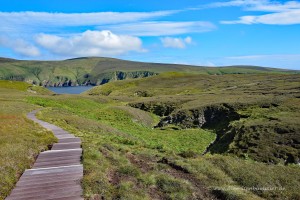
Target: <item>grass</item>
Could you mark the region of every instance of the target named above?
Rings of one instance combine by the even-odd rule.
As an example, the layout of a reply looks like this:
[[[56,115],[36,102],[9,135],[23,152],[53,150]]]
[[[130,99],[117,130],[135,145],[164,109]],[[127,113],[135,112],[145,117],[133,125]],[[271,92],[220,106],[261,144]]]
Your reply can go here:
[[[201,154],[209,143],[214,140],[215,136],[213,133],[198,129],[180,130],[169,130],[167,131],[155,129],[138,122],[136,120],[128,111],[115,106],[116,103],[113,102],[102,105],[91,99],[80,98],[76,97],[62,98],[53,99],[37,97],[29,97],[28,100],[31,103],[37,103],[38,105],[50,107],[57,107],[64,108],[71,112],[99,121],[107,126],[113,127],[123,133],[132,136],[124,140],[116,138],[115,140],[122,143],[130,145],[130,144],[139,143],[154,149],[159,149],[162,151],[168,151],[176,153],[181,153],[187,151],[192,151]],[[144,112],[144,118],[151,118],[148,113]]]
[[[186,199],[192,195],[192,189],[189,183],[184,180],[176,179],[170,175],[164,173],[156,161],[149,163],[148,170],[146,166],[151,159],[158,159],[167,154],[159,148],[153,148],[138,141],[133,143],[130,135],[119,130],[110,128],[96,120],[86,119],[73,114],[69,111],[58,109],[47,109],[40,113],[39,117],[52,122],[70,131],[76,135],[82,137],[84,150],[83,159],[85,173],[83,184],[86,198],[95,198],[103,196],[107,198],[142,199],[152,199],[153,195],[157,195],[172,199]],[[148,157],[141,166],[132,159],[138,159],[137,156]],[[128,187],[135,188],[133,193],[128,193]],[[135,157],[129,160],[129,156]]]
[[[27,91],[28,88],[32,86],[31,85],[27,83],[22,82],[12,81],[0,80],[0,88],[14,89],[16,90],[23,91]]]
[[[298,176],[300,172],[298,166],[294,165],[289,166],[277,165],[268,165],[263,163],[255,162],[251,160],[242,160],[231,156],[215,155],[208,155],[205,157],[199,158],[187,161],[188,162],[175,161],[185,167],[198,178],[204,182],[213,189],[218,190],[215,192],[220,192],[224,199],[254,199],[259,197],[269,199],[299,199],[299,194],[298,190],[299,184],[299,180]],[[257,190],[254,188],[262,188]],[[264,187],[266,191],[262,191]],[[257,197],[251,195],[256,194]]]
[[[184,158],[175,154],[169,154],[158,149],[153,149],[138,142],[130,143],[126,139],[131,136],[115,129],[111,129],[97,120],[86,119],[63,109],[53,109],[49,108],[40,113],[39,117],[62,127],[83,138],[83,143],[84,155],[83,159],[85,174],[83,183],[86,198],[94,198],[102,196],[109,198],[123,197],[129,199],[152,198],[153,189],[156,194],[173,199],[189,199],[195,190],[189,179],[182,179],[169,174],[169,165],[159,164],[162,157],[168,157],[170,163],[173,163],[184,168],[197,180],[212,190],[219,188],[224,190],[214,192],[228,199],[258,199],[262,198],[271,199],[292,199],[299,194],[296,189],[299,185],[299,181],[292,177],[300,172],[298,166],[272,166],[250,160],[244,160],[230,156],[214,155],[207,155],[203,157],[191,158]],[[246,191],[232,188],[245,188],[258,187],[285,187],[284,191]],[[136,188],[139,192],[129,195],[123,190],[125,186]],[[134,155],[134,162],[129,155]],[[290,175],[286,176],[287,170]],[[177,188],[178,193],[173,191]]]
[[[29,92],[37,94],[52,94],[54,93],[50,91],[42,87],[41,87],[18,81],[14,81],[0,80],[0,88],[3,89],[3,88],[7,89],[11,89],[20,91],[25,92]]]
[[[274,145],[271,136],[280,141],[285,137],[291,139],[291,135],[274,132],[270,134],[267,130],[274,131],[276,127],[288,127],[288,130],[298,130],[299,93],[297,89],[299,82],[299,75],[225,75],[221,76],[197,75],[190,75],[179,73],[169,73],[145,79],[117,82],[98,87],[84,95],[44,95],[31,93],[26,90],[21,91],[6,89],[0,89],[2,103],[6,102],[5,107],[9,113],[8,105],[12,105],[10,109],[24,113],[39,106],[45,107],[42,111],[38,113],[38,118],[57,125],[74,134],[82,139],[84,174],[82,183],[85,199],[185,199],[202,198],[205,194],[209,199],[213,193],[221,199],[298,199],[300,194],[298,190],[300,170],[298,165],[279,162],[271,164],[255,161],[257,155],[263,155],[271,159],[267,147],[273,152],[290,143]],[[162,128],[153,128],[163,117],[180,112],[192,117],[191,113],[207,106],[224,105],[232,106],[242,118],[230,123],[230,127],[245,131],[235,135],[229,143],[230,151],[220,154],[212,154],[200,155],[215,138],[217,133],[212,129],[192,128],[184,129],[174,123]],[[253,154],[253,148],[242,148],[242,144],[250,145],[258,131],[249,131],[252,126],[258,127],[261,134],[256,142],[260,145]],[[146,91],[148,97],[135,95],[138,91]],[[271,187],[276,189],[270,190],[253,190],[253,188]],[[27,131],[19,128],[22,133]],[[6,182],[13,180],[9,177]],[[297,145],[292,149],[299,149]],[[27,163],[22,159],[23,165]]]
[[[171,119],[171,123],[167,123],[167,127],[195,128],[199,128],[200,118],[198,115],[202,116],[210,110],[215,109],[217,112],[221,108],[225,108],[229,107],[237,112],[242,119],[231,123],[229,130],[219,130],[221,139],[211,148],[211,152],[216,153],[231,153],[243,157],[248,157],[258,161],[272,163],[299,163],[299,144],[300,140],[299,135],[299,121],[298,123],[300,105],[299,104],[299,89],[300,75],[280,75],[276,74],[260,75],[225,75],[214,77],[207,75],[202,75],[175,73],[166,73],[155,77],[137,80],[129,80],[120,82],[108,83],[106,85],[95,87],[85,93],[91,96],[107,96],[112,98],[123,97],[132,98],[127,105],[150,112],[160,116],[169,116],[166,121]],[[147,94],[151,94],[147,97],[139,97],[135,95],[138,91],[142,91]],[[217,127],[224,128],[212,121],[208,125],[216,131]],[[230,126],[225,123],[229,118],[225,116],[221,121],[226,126]],[[112,92],[108,94],[104,92],[111,89]],[[221,116],[220,112],[213,115]]]
[[[239,110],[239,114],[245,117],[241,120],[230,123],[232,128],[223,135],[218,143],[213,147],[212,152],[227,152],[232,153],[241,157],[250,158],[261,162],[281,164],[295,163],[299,163],[299,157],[300,153],[298,144],[300,140],[298,132],[299,132],[299,123],[297,119],[299,118],[299,99],[295,98],[296,99],[286,99],[280,106],[274,107],[272,106],[268,108],[266,107],[252,106]]]
[[[196,95],[213,94],[217,95],[222,94],[232,95],[237,94],[250,95],[261,94],[263,91],[265,94],[280,93],[284,93],[293,91],[297,92],[298,85],[300,77],[299,75],[292,75],[270,74],[266,75],[262,74],[252,74],[234,75],[230,74],[218,76],[176,73],[165,73],[157,76],[136,80],[128,80],[120,82],[114,82],[93,88],[85,93],[91,95],[130,96],[138,99],[137,92],[146,92],[151,97],[171,95]]]
[[[31,105],[23,101],[24,97],[29,86],[30,85],[22,82],[8,82],[0,81],[0,91],[1,95],[0,102],[0,156],[1,157],[0,164],[0,199],[4,199],[10,192],[25,169],[30,168],[39,152],[48,149],[48,145],[52,144],[55,140],[54,136],[48,131],[35,124],[26,118],[25,114],[30,111],[36,108],[36,106]],[[23,95],[19,94],[23,92]]]

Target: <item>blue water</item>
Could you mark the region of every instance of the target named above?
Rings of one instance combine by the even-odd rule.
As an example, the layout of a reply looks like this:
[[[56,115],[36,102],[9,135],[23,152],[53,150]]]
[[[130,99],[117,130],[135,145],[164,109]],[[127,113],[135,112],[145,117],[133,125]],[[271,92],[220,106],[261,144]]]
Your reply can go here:
[[[46,88],[56,93],[57,94],[79,94],[94,87],[95,86],[78,86],[74,87],[48,87]]]

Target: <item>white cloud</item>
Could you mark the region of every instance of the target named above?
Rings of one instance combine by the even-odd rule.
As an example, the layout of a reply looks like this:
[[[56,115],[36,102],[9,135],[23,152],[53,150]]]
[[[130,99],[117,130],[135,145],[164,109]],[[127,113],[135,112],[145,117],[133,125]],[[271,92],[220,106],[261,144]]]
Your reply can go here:
[[[60,13],[38,12],[0,12],[0,19],[1,35],[4,35],[12,37],[21,37],[30,36],[37,33],[46,33],[57,34],[75,32],[81,32],[88,29],[91,29],[96,26],[138,22],[152,19],[151,20],[171,15],[180,11],[174,11],[171,10],[167,11],[143,12],[106,12],[84,13]],[[110,30],[109,28],[105,28],[101,30]]]
[[[96,25],[111,24],[128,22],[132,22],[150,19],[171,15],[179,11],[158,11],[154,12],[107,12],[85,13],[59,13],[37,12],[0,12],[0,25],[6,24],[25,25],[35,25],[58,26],[91,26]]]
[[[79,35],[68,37],[62,37],[54,35],[44,34],[39,34],[36,38],[36,42],[41,46],[52,53],[62,56],[80,56],[78,57],[87,56],[111,56],[120,55],[132,51],[140,52],[144,51],[142,48],[142,42],[139,38],[131,36],[125,35],[117,35],[108,30],[102,31],[92,31],[88,30]]]
[[[258,16],[245,16],[239,18],[241,19],[234,21],[221,21],[221,23],[226,24],[260,24],[279,25],[285,25],[300,24],[300,10],[295,10],[291,11],[283,12],[269,14]]]
[[[192,39],[191,37],[181,38],[167,37],[163,37],[165,38],[161,38],[161,41],[164,47],[169,48],[185,48],[187,44],[191,44],[192,43]]]
[[[192,38],[191,37],[187,37],[184,39],[185,43],[190,44],[192,43]]]
[[[40,52],[38,48],[31,44],[21,39],[14,40],[6,37],[0,37],[0,46],[1,46],[12,49],[15,52],[23,56],[26,56],[35,57],[40,55]]]
[[[142,42],[137,36],[169,36],[190,33],[211,31],[216,28],[212,23],[199,21],[188,21],[182,22],[174,21],[170,22],[166,21],[154,21],[160,18],[184,11],[182,10],[169,10],[165,11],[145,12],[107,12],[85,13],[59,13],[37,12],[0,12],[0,24],[1,30],[0,37],[7,38],[19,44],[15,45],[5,45],[6,48],[10,48],[22,55],[35,56],[42,54],[40,57],[58,55],[71,56],[111,56],[123,54],[132,51],[143,51],[142,46]],[[87,37],[98,37],[103,36],[101,40],[96,39],[91,42]],[[85,31],[95,29],[100,31]],[[111,30],[105,32],[101,30]],[[118,42],[118,46],[114,45]],[[33,46],[38,43],[38,46]]]
[[[275,12],[281,12],[293,10],[300,9],[300,2],[294,1],[287,1],[284,3],[280,3],[277,1],[270,1],[267,0],[263,1],[255,1],[257,2],[247,7],[246,10],[255,11]]]
[[[133,23],[105,26],[105,27],[112,31],[118,33],[124,33],[136,36],[157,36],[176,35],[196,32],[200,33],[201,32],[206,32],[211,31],[216,29],[215,25],[209,22],[201,21],[176,22],[160,21],[156,21],[158,22],[147,22]],[[103,29],[104,27],[100,25],[99,29]]]
[[[277,2],[279,1],[261,0],[232,0],[234,1],[221,2],[217,2],[209,4],[207,7],[234,7],[232,6],[242,7],[246,10],[257,11],[274,12],[277,12],[288,11],[292,9],[300,9],[300,2],[296,1],[287,1],[283,3]]]
[[[296,1],[288,1],[281,3],[277,1],[263,0],[233,0],[235,1],[219,2],[210,4],[211,7],[227,7],[234,6],[243,7],[247,11],[253,11],[268,12],[268,14],[258,15],[241,16],[238,20],[225,21],[221,21],[222,24],[258,24],[281,25],[285,25],[300,24],[300,2]]]

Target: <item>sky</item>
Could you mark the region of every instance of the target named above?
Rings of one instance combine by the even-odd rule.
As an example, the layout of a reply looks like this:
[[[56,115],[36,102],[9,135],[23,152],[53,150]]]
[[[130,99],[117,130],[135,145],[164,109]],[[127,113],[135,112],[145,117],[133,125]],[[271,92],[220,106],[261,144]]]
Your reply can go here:
[[[0,57],[30,60],[59,60],[78,57],[111,57],[138,61],[164,63],[187,64],[205,66],[251,65],[300,70],[300,1],[264,0],[158,0],[151,1],[141,0],[30,0],[23,1],[16,0],[0,0]]]

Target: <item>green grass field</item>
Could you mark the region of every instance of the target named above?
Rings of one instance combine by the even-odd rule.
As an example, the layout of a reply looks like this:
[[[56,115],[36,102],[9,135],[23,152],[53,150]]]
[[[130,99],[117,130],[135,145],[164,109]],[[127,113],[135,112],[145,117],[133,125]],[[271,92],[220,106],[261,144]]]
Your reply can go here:
[[[220,199],[300,199],[300,168],[296,163],[299,153],[299,137],[296,133],[300,126],[298,121],[300,108],[299,75],[270,74],[266,75],[192,75],[181,73],[168,73],[143,79],[120,81],[97,87],[80,95],[53,95],[38,87],[36,94],[27,88],[31,85],[6,81],[0,82],[1,104],[4,116],[8,113],[19,116],[18,120],[13,118],[1,125],[1,138],[9,133],[10,139],[0,139],[6,145],[3,151],[9,153],[13,151],[14,156],[10,157],[11,162],[2,162],[0,167],[12,162],[19,163],[20,168],[1,174],[1,184],[8,186],[0,189],[4,198],[12,188],[21,172],[33,162],[33,156],[29,158],[24,155],[35,155],[54,141],[53,136],[26,119],[24,114],[33,109],[43,107],[38,114],[38,118],[62,127],[82,139],[84,174],[82,183],[85,199],[210,199],[214,196]],[[201,119],[201,111],[206,112],[207,108],[223,112],[222,108],[230,108],[241,117],[224,123],[214,119],[209,127],[201,127],[196,123]],[[170,121],[163,127],[153,128],[162,120],[169,116],[184,116],[181,121]],[[212,145],[207,154],[201,155],[218,136],[219,140]],[[17,136],[21,138],[36,138],[31,140],[26,139],[14,140]],[[10,135],[12,129],[17,129],[16,135]],[[187,128],[188,123],[193,125]]]

